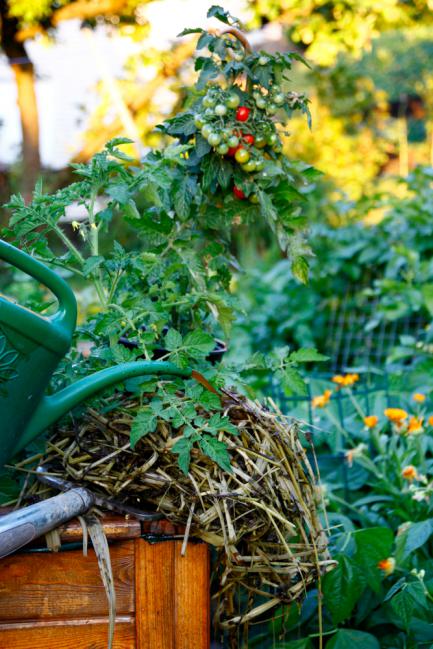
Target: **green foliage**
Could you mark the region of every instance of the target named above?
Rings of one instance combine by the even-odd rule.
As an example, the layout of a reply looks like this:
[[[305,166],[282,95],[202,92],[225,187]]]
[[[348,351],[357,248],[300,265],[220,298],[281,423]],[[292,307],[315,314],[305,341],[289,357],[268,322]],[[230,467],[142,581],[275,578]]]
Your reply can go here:
[[[216,388],[229,379],[238,384],[244,373],[275,371],[289,390],[302,391],[305,387],[297,365],[323,358],[310,349],[293,353],[286,346],[271,357],[218,369],[211,363],[217,335],[228,338],[236,312],[236,301],[230,291],[231,269],[238,264],[231,252],[231,233],[240,222],[251,224],[264,217],[282,247],[294,251],[292,262],[304,281],[307,269],[299,254],[308,255],[307,246],[290,242],[301,239],[300,203],[304,199],[298,188],[307,188],[312,170],[281,155],[276,124],[283,125],[295,109],[307,110],[305,98],[295,93],[277,93],[277,82],[289,70],[295,54],[249,54],[236,38],[202,31],[197,47],[202,53],[196,58],[197,82],[190,90],[193,100],[187,110],[164,122],[158,129],[175,140],[160,151],[150,151],[138,165],[125,151],[131,140],[116,137],[86,164],[73,164],[78,181],[50,194],[38,183],[30,205],[19,195],[12,196],[6,207],[13,212],[3,236],[69,277],[82,297],[84,311],[73,350],[53,379],[57,388],[104,366],[146,358],[162,358],[200,371]],[[235,435],[237,431],[220,412],[220,400],[214,393],[180,380],[145,382],[135,379],[127,382],[127,389],[138,396],[141,406],[132,423],[131,442],[133,446],[156,428],[158,420],[166,420],[179,435],[172,448],[182,470],[187,473],[192,449],[198,449],[226,470],[231,471],[229,453],[217,435],[222,431]],[[202,112],[204,121],[238,139],[258,129],[268,139],[259,150],[245,143],[252,156],[264,163],[261,169],[247,171],[232,157],[218,153],[216,143],[196,126],[197,118]],[[280,110],[278,118],[253,105],[253,92],[274,96]],[[242,103],[251,108],[251,118],[239,122],[234,104]],[[232,193],[234,182],[248,196],[260,194],[258,202],[237,199]],[[209,12],[225,24],[238,22],[217,6]],[[66,213],[73,203],[83,211],[80,220],[71,222]],[[50,303],[46,297],[31,302],[42,314]],[[221,115],[205,113],[217,101],[224,102]],[[125,245],[116,239],[118,229],[129,232]],[[85,343],[91,352],[86,360],[79,351]],[[248,79],[243,89],[239,76]]]
[[[346,204],[346,213],[359,216],[342,227],[336,227],[323,223],[313,223],[309,239],[316,254],[311,263],[310,281],[304,288],[294,282],[289,263],[284,260],[271,265],[250,268],[249,273],[240,277],[239,291],[245,315],[238,323],[239,330],[247,334],[242,344],[251,345],[251,351],[267,352],[274,344],[313,346],[327,354],[328,325],[333,311],[338,313],[344,303],[354,316],[362,320],[365,334],[379,330],[383,322],[397,322],[402,318],[421,316],[428,322],[433,312],[432,292],[433,282],[433,267],[431,261],[433,253],[433,223],[431,216],[433,201],[433,172],[431,168],[416,168],[406,180],[400,182],[400,196],[386,192],[371,199]],[[431,329],[427,328],[420,340],[406,336],[390,358],[393,365],[406,364],[415,354],[430,362],[421,368],[425,374],[431,366]],[[361,216],[376,215],[378,222],[371,225],[362,221]],[[375,305],[373,310],[368,306],[373,300]]]

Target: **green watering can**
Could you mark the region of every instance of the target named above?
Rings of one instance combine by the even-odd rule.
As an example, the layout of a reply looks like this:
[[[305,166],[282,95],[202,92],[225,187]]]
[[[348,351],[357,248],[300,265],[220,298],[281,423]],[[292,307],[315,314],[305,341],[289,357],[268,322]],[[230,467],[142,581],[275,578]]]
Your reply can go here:
[[[107,387],[130,378],[147,375],[168,375],[188,378],[193,377],[212,389],[201,375],[189,369],[181,369],[169,362],[155,361],[138,361],[119,365],[99,371],[76,382],[53,395],[45,397],[44,393],[59,362],[69,350],[76,324],[77,306],[73,292],[64,280],[41,263],[22,251],[0,240],[0,258],[35,278],[53,292],[58,301],[58,310],[53,316],[45,317],[26,309],[0,294],[0,468],[17,452],[75,406]]]

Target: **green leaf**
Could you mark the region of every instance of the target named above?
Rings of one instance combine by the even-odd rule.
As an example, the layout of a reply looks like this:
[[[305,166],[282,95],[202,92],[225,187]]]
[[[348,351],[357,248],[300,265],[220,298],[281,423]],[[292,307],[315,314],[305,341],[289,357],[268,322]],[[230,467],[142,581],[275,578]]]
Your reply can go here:
[[[329,357],[324,355],[320,353],[314,348],[302,348],[295,351],[290,354],[289,359],[290,361],[299,362],[320,362],[324,361],[329,360]]]
[[[182,346],[182,337],[180,333],[176,330],[172,328],[170,328],[167,333],[165,337],[164,342],[165,346],[168,351],[174,351]]]
[[[195,33],[202,33],[205,31],[201,28],[184,28],[177,36],[177,37],[181,37],[187,35]]]
[[[109,185],[106,191],[109,196],[115,201],[122,205],[128,203],[130,198],[128,185],[124,183],[119,183],[115,184]]]
[[[390,601],[391,606],[394,611],[399,617],[407,629],[411,621],[416,604],[414,599],[407,591],[407,589],[404,589],[396,594]]]
[[[347,629],[341,629],[326,643],[326,649],[380,649],[380,645],[377,639],[371,634],[355,630]]]
[[[427,542],[433,532],[433,519],[427,519],[427,520],[415,523],[411,522],[405,531],[397,536],[396,545],[396,556],[397,562],[404,561],[408,556]]]
[[[294,258],[291,265],[291,269],[293,274],[295,278],[299,280],[301,283],[306,284],[308,280],[308,275],[309,267],[307,259],[302,255]]]
[[[307,394],[307,389],[306,384],[301,374],[295,368],[291,367],[287,367],[278,371],[278,376],[282,384],[283,389],[285,389],[290,393],[294,392],[296,394]]]
[[[330,612],[334,624],[338,624],[349,617],[355,605],[363,593],[365,586],[365,582],[362,577],[362,573],[356,563],[344,555],[338,555],[338,566],[330,572],[326,574],[323,580],[323,593],[326,606]]]
[[[382,560],[390,556],[394,538],[391,529],[384,527],[375,527],[356,531],[351,534],[356,544],[356,552],[353,558],[361,568],[369,585],[375,592],[379,592],[382,576],[377,564]]]
[[[172,452],[178,455],[178,463],[180,468],[185,475],[187,475],[190,463],[190,455],[193,444],[192,440],[188,438],[183,437],[177,441],[172,448]]]
[[[218,5],[212,5],[209,9],[207,13],[208,18],[214,17],[226,24],[230,25],[238,21],[232,17],[229,12],[224,10],[224,8]]]
[[[173,184],[173,202],[176,213],[180,218],[184,219],[188,218],[193,197],[193,188],[191,180],[186,175],[181,178],[176,180]]]
[[[218,464],[222,469],[230,473],[233,471],[230,462],[230,457],[226,445],[221,441],[214,437],[207,435],[203,435],[199,441],[199,445],[203,453]]]
[[[131,426],[130,441],[131,447],[134,448],[137,442],[145,435],[156,430],[157,422],[157,418],[153,412],[147,408],[142,410],[141,410],[133,421]]]
[[[85,277],[87,277],[93,273],[104,261],[104,257],[100,256],[91,256],[85,260],[82,270]]]
[[[199,358],[207,355],[215,348],[215,340],[211,335],[201,330],[197,329],[187,334],[187,335],[184,339],[183,343],[191,357],[195,358]]]
[[[425,284],[421,287],[421,291],[425,305],[431,315],[433,315],[433,284]]]

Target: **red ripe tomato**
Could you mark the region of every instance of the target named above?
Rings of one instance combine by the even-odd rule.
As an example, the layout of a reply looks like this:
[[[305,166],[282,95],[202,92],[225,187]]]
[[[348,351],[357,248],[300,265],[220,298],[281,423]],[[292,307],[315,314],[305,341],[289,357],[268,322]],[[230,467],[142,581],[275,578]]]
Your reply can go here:
[[[236,111],[236,120],[242,122],[246,122],[248,119],[250,113],[250,109],[248,107],[244,106],[239,106],[237,110]]]
[[[227,156],[234,157],[236,152],[239,147],[231,147],[228,149]]]
[[[245,195],[243,191],[239,188],[235,186],[233,188],[233,193],[235,197],[241,200],[245,199]]]
[[[242,139],[249,145],[253,145],[255,141],[255,139],[254,135],[250,134],[246,134],[242,136]]]

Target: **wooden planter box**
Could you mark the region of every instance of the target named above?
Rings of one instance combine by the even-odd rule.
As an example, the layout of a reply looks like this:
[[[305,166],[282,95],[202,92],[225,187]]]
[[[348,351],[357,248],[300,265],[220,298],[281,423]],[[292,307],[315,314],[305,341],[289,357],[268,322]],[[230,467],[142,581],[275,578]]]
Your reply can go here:
[[[209,649],[210,623],[209,578],[209,554],[207,544],[189,542],[185,556],[181,556],[182,540],[163,540],[152,542],[141,537],[142,531],[139,521],[127,521],[122,518],[108,517],[104,526],[110,542],[110,553],[115,582],[117,607],[114,640],[114,649]],[[108,607],[94,552],[89,547],[88,556],[84,557],[81,549],[64,549],[60,553],[43,552],[22,552],[0,560],[0,649],[105,649],[107,645]],[[79,540],[80,528],[76,522],[63,528],[62,541]],[[152,524],[153,532],[161,532],[161,524]]]

